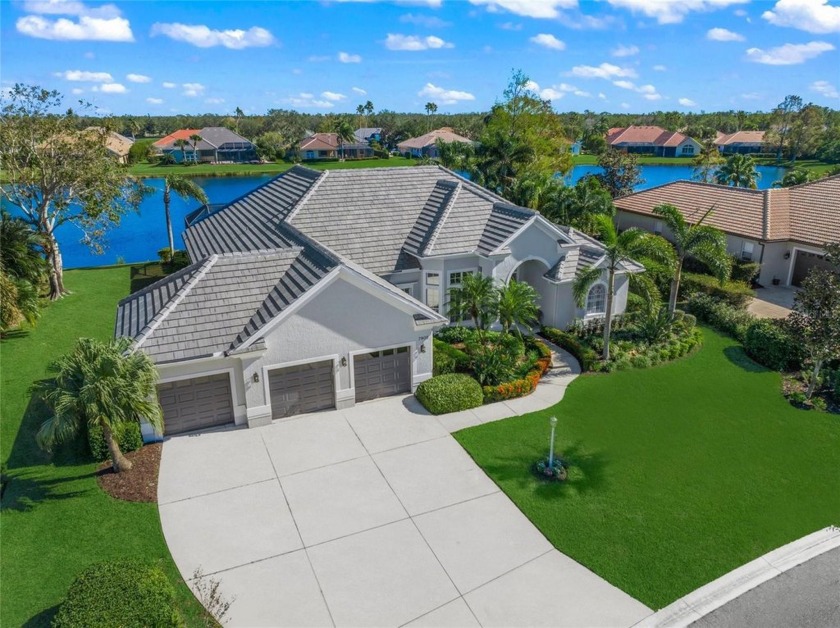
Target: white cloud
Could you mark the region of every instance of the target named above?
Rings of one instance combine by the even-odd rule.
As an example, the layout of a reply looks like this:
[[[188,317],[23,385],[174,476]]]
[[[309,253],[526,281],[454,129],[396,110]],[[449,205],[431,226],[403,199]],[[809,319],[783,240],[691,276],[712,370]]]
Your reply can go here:
[[[607,98],[607,97],[603,92],[599,92],[598,94],[598,98],[602,100],[606,100]]]
[[[453,44],[435,36],[429,36],[423,37],[411,35],[395,34],[389,33],[386,38],[385,43],[386,48],[398,51],[419,51],[431,49],[454,48]]]
[[[510,22],[506,22],[499,25],[502,30],[514,31],[518,31],[522,30],[522,24]]]
[[[591,97],[590,93],[580,89],[573,85],[562,83],[550,86],[542,89],[539,84],[533,81],[529,81],[526,85],[527,89],[531,90],[544,100],[558,100],[564,97],[568,93],[581,97]]]
[[[177,23],[154,23],[151,29],[151,36],[163,35],[177,41],[185,42],[198,47],[205,48],[219,46],[238,50],[253,47],[265,47],[274,44],[276,40],[270,31],[261,27],[255,26],[246,30],[238,29],[214,30],[205,25],[192,25]]]
[[[638,86],[633,82],[625,80],[612,81],[614,85],[620,88],[630,90],[642,94],[645,99],[653,101],[662,99],[662,97],[653,85],[649,84]]]
[[[207,104],[222,104],[226,101],[225,100],[224,98],[214,97],[210,97],[212,98],[208,98],[203,101]]]
[[[87,6],[82,2],[74,0],[25,0],[22,7],[24,11],[29,13],[62,15],[87,16],[108,18],[122,15],[119,10],[114,4],[107,4],[97,8],[92,8]]]
[[[446,89],[436,86],[432,83],[428,83],[418,92],[418,96],[431,99],[442,104],[455,104],[466,101],[475,101],[475,96],[469,92],[457,90]]]
[[[128,92],[127,88],[123,85],[119,83],[105,83],[105,84],[94,86],[91,91],[113,94],[123,94]]]
[[[297,95],[287,98],[283,102],[291,105],[297,108],[319,108],[326,109],[334,107],[334,103],[327,100],[319,99],[315,98],[314,94],[303,92]]]
[[[543,47],[555,50],[564,50],[566,47],[565,43],[551,34],[541,33],[530,38],[530,41]]]
[[[778,0],[773,9],[763,12],[762,18],[777,26],[790,27],[813,33],[823,34],[840,32],[840,6],[829,5],[827,0]]]
[[[554,18],[558,17],[560,9],[573,9],[578,7],[578,0],[470,0],[471,4],[478,6],[486,6],[489,12],[495,12],[506,11],[521,16],[535,18]]]
[[[74,88],[70,91],[75,95],[79,95],[83,93],[84,93],[84,89],[80,88]]]
[[[716,27],[707,31],[706,35],[706,39],[713,41],[728,42],[736,42],[745,41],[745,37],[738,33],[722,28]]]
[[[653,71],[663,72],[667,71],[667,67],[664,65],[661,64],[653,66]]]
[[[172,82],[163,82],[162,85],[164,88],[171,89],[177,87],[177,84]]]
[[[810,89],[828,98],[840,98],[840,93],[834,85],[827,81],[821,80],[813,82],[810,86]]]
[[[623,102],[619,105],[624,109],[628,109],[630,108],[630,104],[625,102]]]
[[[637,55],[640,51],[638,47],[634,45],[629,46],[625,46],[620,44],[610,52],[613,57],[627,57]]]
[[[182,86],[184,88],[183,95],[190,97],[197,97],[203,95],[206,88],[205,86],[199,83],[183,83]]]
[[[353,86],[355,87],[352,87],[352,91],[360,95],[367,95],[367,91],[363,89],[358,87]]]
[[[108,83],[113,81],[113,78],[111,74],[107,72],[96,72],[77,70],[66,70],[68,71],[54,73],[54,75],[68,81],[87,82],[97,82]]]
[[[791,65],[800,64],[825,52],[834,50],[835,46],[826,42],[814,41],[806,44],[787,44],[766,50],[755,48],[751,48],[746,51],[746,57],[748,61],[770,65]]]
[[[623,25],[615,16],[609,15],[598,17],[577,12],[576,14],[562,13],[557,18],[560,23],[569,28],[577,30],[602,30],[619,27],[623,29]]]
[[[334,102],[338,102],[347,99],[346,95],[339,93],[329,91],[325,91],[321,93],[321,97],[326,99],[326,100]]]
[[[362,57],[357,54],[351,54],[343,51],[338,53],[338,60],[342,63],[359,63],[362,61]]]
[[[400,16],[399,21],[402,23],[408,23],[429,28],[442,28],[450,26],[452,24],[437,17],[410,13]]]
[[[130,73],[126,75],[126,79],[131,82],[138,83],[149,83],[152,81],[151,77],[145,75]]]
[[[692,108],[697,106],[696,102],[688,98],[679,98],[678,103],[683,106],[686,107]]]
[[[656,19],[659,24],[668,24],[681,23],[687,14],[694,12],[705,12],[720,9],[735,4],[745,4],[750,0],[607,0],[609,4],[616,8],[628,9],[633,13],[639,13],[645,16]]]
[[[40,39],[67,41],[96,41],[133,42],[134,38],[129,21],[121,16],[120,10],[114,4],[107,4],[97,8],[88,7],[83,2],[62,0],[29,0],[23,3],[23,10],[29,14],[16,20],[16,29],[22,34]],[[69,15],[73,18],[61,17],[56,19],[43,17],[43,15]]]
[[[150,97],[146,99],[146,103],[153,105],[159,105],[164,103],[164,99]]]
[[[734,11],[733,10],[733,14],[738,17],[747,17],[748,14],[746,10],[742,9],[738,9]]]
[[[568,74],[575,76],[586,78],[600,78],[609,80],[616,77],[636,78],[637,74],[633,68],[624,68],[608,63],[603,63],[598,66],[581,65],[573,67]]]

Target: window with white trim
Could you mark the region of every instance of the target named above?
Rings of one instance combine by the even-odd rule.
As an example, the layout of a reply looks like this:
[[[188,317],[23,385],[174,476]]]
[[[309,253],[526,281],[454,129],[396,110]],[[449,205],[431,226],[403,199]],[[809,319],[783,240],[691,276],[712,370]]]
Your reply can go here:
[[[688,145],[684,145],[682,148],[682,154],[685,155],[693,155],[695,152],[695,148],[693,145],[689,144]]]
[[[663,230],[663,222],[659,220],[654,221],[653,233],[656,235],[661,235]]]
[[[595,284],[589,291],[586,302],[586,315],[603,314],[606,310],[606,287],[602,284]]]
[[[741,259],[744,261],[752,261],[753,257],[754,247],[754,243],[750,242],[744,241],[742,246],[741,255]]]
[[[425,278],[425,301],[426,305],[435,311],[438,312],[440,308],[440,273],[426,273]]]
[[[414,295],[414,283],[410,283],[408,284],[397,284],[398,288],[405,293],[413,297]]]

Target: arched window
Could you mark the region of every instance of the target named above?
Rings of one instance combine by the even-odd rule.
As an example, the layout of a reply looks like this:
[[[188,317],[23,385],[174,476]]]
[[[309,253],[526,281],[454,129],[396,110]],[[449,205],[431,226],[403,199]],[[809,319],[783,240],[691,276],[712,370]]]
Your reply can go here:
[[[586,306],[586,314],[601,314],[605,313],[606,295],[605,285],[601,284],[595,284],[590,290],[587,297]]]

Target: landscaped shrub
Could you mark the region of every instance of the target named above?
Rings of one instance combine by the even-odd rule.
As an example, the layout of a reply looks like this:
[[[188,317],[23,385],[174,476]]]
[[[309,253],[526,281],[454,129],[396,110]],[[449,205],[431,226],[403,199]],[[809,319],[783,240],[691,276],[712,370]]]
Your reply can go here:
[[[415,395],[418,400],[430,413],[437,415],[464,410],[480,406],[484,400],[481,386],[476,380],[468,375],[459,373],[453,373],[433,377],[421,383],[417,388]]]
[[[435,375],[456,372],[463,372],[469,370],[470,364],[470,357],[464,352],[437,338],[433,338],[434,355],[433,362],[433,372]]]
[[[684,300],[697,293],[705,294],[716,298],[736,307],[744,308],[754,293],[746,282],[729,280],[723,285],[714,277],[707,275],[683,273],[680,285],[680,300]]]
[[[116,429],[114,434],[122,452],[126,453],[140,449],[143,445],[141,432],[139,423],[133,421],[123,423]],[[107,447],[102,430],[99,426],[88,426],[88,442],[91,454],[96,461],[103,461],[110,458],[110,454]]]
[[[79,574],[71,585],[53,621],[53,626],[57,628],[107,628],[118,626],[126,628],[152,626],[183,626],[175,607],[175,590],[165,575],[159,568],[127,561],[94,564]]]
[[[749,285],[758,277],[760,270],[760,264],[757,262],[747,262],[733,258],[730,280],[743,282]]]
[[[171,273],[186,267],[191,264],[187,251],[183,250],[176,250],[174,255],[167,266],[167,271]]]
[[[474,338],[477,333],[475,329],[473,328],[457,325],[453,326],[449,326],[435,332],[435,337],[443,342],[451,344],[459,343],[463,343]]]
[[[543,327],[541,333],[545,338],[569,352],[576,358],[580,365],[582,372],[592,371],[599,360],[598,354],[593,350],[581,343],[573,334],[549,327]]]
[[[779,371],[788,371],[800,368],[802,359],[801,349],[789,332],[783,321],[764,319],[759,319],[751,323],[745,334],[743,343],[746,353],[755,361],[771,369]]]
[[[701,294],[696,294],[689,299],[686,306],[687,311],[708,324],[742,342],[748,328],[756,318],[745,310],[734,307],[707,295]]]

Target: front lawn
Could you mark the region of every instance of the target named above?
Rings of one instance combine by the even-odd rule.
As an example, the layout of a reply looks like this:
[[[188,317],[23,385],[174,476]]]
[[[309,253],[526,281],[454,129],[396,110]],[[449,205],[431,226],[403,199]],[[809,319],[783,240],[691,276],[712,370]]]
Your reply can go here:
[[[46,364],[70,349],[78,337],[85,336],[106,339],[112,336],[117,301],[128,294],[133,277],[130,265],[97,270],[66,271],[65,282],[72,295],[43,309],[42,318],[33,330],[12,334],[0,344],[2,359],[2,416],[0,438],[2,457],[11,478],[2,498],[0,569],[1,626],[48,625],[52,615],[74,577],[91,563],[118,558],[137,558],[159,563],[176,586],[180,612],[189,625],[201,625],[201,608],[180,577],[163,539],[156,505],[122,502],[111,498],[98,487],[94,474],[96,467],[83,446],[60,447],[52,458],[38,449],[33,437],[45,415],[45,407],[30,402],[28,389],[32,382],[47,376]]]
[[[678,362],[649,369],[583,376],[572,383],[562,403],[545,411],[463,430],[454,436],[557,548],[655,610],[766,552],[826,526],[840,524],[840,423],[835,416],[795,409],[780,395],[780,375],[752,363],[737,343],[705,327],[703,349]],[[568,484],[545,484],[531,475],[530,466],[548,450],[549,416],[558,416],[557,449],[572,461]]]
[[[271,162],[264,164],[212,164],[204,163],[186,166],[181,164],[167,165],[162,165],[143,163],[132,165],[127,169],[131,174],[141,177],[161,177],[173,174],[187,176],[210,177],[243,176],[254,176],[268,174],[278,174],[291,168],[294,164],[287,162]],[[318,170],[412,166],[418,163],[416,159],[392,156],[388,159],[372,159],[319,162],[315,161],[302,163],[301,165]]]

